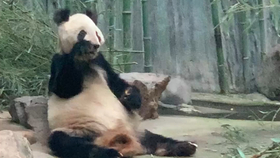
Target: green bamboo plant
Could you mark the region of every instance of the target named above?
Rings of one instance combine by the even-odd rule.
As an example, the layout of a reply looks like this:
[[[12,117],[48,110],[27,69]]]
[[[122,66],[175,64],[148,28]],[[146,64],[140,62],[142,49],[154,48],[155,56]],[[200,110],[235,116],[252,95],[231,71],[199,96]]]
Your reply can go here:
[[[112,63],[113,63],[114,49],[114,30],[115,26],[114,21],[114,8],[115,0],[110,0],[110,4],[108,6],[108,10],[109,28],[108,43],[109,58],[109,62]]]
[[[222,46],[221,31],[221,29],[219,25],[220,21],[219,19],[219,15],[218,2],[213,0],[211,0],[212,17],[213,25],[215,26],[214,28],[216,45],[217,53],[217,59],[219,78],[219,82],[221,90],[221,93],[224,94],[228,93],[228,81],[226,72],[226,68]]]
[[[144,46],[144,72],[150,72],[152,71],[151,60],[150,53],[151,55],[151,38],[149,34],[149,26],[148,19],[147,0],[142,0],[142,10],[143,26],[143,30],[144,38],[143,36]]]
[[[132,49],[131,47],[132,43],[131,32],[131,7],[132,1],[130,0],[123,0],[123,13],[122,11],[123,17],[123,44],[124,50],[129,51]],[[131,54],[128,52],[123,55],[123,61],[128,62],[130,61]],[[124,66],[124,70],[125,72],[129,72],[130,70],[130,64],[128,64]]]

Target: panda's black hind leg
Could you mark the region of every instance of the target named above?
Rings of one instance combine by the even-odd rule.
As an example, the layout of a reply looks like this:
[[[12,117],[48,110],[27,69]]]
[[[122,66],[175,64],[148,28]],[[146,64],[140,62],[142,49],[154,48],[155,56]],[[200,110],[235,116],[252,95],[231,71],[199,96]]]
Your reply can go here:
[[[55,156],[62,158],[116,158],[121,157],[121,156],[117,150],[112,149],[100,147],[92,144],[93,140],[93,138],[87,137],[72,137],[61,131],[55,131],[50,135],[49,140],[49,146]]]
[[[141,137],[140,140],[142,145],[147,151],[146,155],[147,154],[152,154],[158,156],[191,156],[196,152],[197,146],[196,144],[186,141],[180,141],[169,138],[156,134],[153,133],[147,130],[146,129],[144,133]]]

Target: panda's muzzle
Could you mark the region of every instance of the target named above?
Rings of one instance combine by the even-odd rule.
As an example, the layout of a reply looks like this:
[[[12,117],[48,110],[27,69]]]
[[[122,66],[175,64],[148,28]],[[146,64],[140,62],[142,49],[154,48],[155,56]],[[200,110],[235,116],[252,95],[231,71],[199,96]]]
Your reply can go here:
[[[84,40],[79,42],[80,46],[75,56],[76,59],[80,61],[85,61],[87,62],[93,59],[97,56],[98,52],[97,54],[97,49],[99,46],[98,44],[97,46],[92,44],[88,41],[87,41]]]
[[[79,61],[83,61],[87,62],[93,59],[98,55],[97,50],[97,49],[101,46],[97,44],[93,44],[89,41],[83,39],[84,35],[86,35],[86,32],[84,31],[80,31],[80,32],[77,38],[78,38],[79,41],[75,44],[71,52],[72,52],[72,55],[74,55],[74,58]]]
[[[100,46],[101,45],[95,44],[93,44],[95,50],[97,50]]]
[[[84,40],[85,36],[86,36],[87,32],[83,30],[81,30],[78,34],[77,38],[78,42],[82,42],[80,41]],[[92,44],[92,46],[90,46],[89,50],[90,52],[94,52],[95,53],[98,49],[100,46],[99,44]]]

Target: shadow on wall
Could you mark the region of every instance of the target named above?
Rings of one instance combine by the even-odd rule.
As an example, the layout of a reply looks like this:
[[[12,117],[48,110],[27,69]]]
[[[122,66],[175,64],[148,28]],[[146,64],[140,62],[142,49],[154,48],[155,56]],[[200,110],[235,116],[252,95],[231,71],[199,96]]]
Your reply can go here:
[[[273,48],[271,52],[267,53],[264,57],[264,59],[261,67],[259,73],[256,78],[258,91],[262,94],[266,96],[268,98],[272,100],[276,100],[280,101],[280,43]]]

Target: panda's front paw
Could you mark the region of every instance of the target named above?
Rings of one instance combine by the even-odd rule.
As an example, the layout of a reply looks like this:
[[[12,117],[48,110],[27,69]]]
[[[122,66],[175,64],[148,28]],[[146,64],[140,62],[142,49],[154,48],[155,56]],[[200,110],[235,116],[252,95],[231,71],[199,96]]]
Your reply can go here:
[[[99,149],[98,152],[93,152],[90,156],[90,158],[121,158],[123,155],[116,150],[115,149],[103,148],[101,149]]]
[[[134,110],[140,109],[142,102],[142,98],[140,92],[138,88],[134,86],[131,86],[127,88],[124,93],[122,98],[122,102],[126,107],[127,105],[129,109]]]

